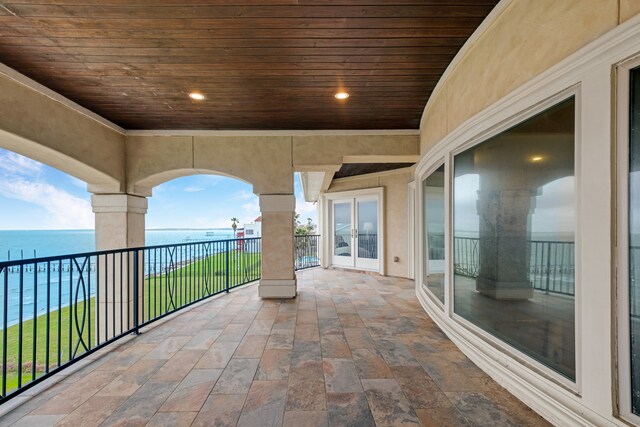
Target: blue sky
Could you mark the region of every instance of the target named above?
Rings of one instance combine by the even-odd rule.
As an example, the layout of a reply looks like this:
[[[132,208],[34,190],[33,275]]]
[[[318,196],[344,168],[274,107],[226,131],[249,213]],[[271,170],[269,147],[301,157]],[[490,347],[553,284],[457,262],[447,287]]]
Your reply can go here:
[[[48,166],[12,152],[0,149],[0,230],[62,229],[94,229],[94,220],[90,204],[90,194],[86,190],[86,183]],[[235,179],[213,175],[196,175],[172,180],[154,188],[153,197],[149,197],[149,208],[146,218],[146,228],[223,228],[231,226],[230,218],[237,217],[241,224],[252,222],[260,214],[257,196],[253,195],[251,185]],[[309,216],[317,224],[316,206],[303,200],[299,177],[296,173],[295,181],[296,209],[304,223]]]

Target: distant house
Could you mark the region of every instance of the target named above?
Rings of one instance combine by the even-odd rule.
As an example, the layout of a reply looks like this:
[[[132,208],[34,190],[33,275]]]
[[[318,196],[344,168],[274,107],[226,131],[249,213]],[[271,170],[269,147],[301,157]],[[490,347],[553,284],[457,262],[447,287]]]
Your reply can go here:
[[[249,224],[244,224],[244,237],[247,238],[261,237],[261,223],[262,217],[260,216],[255,219],[253,223]]]

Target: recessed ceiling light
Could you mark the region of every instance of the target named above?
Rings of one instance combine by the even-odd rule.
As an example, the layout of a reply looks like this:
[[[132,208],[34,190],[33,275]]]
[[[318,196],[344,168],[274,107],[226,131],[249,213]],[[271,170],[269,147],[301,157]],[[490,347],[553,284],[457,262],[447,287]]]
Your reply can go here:
[[[205,99],[205,96],[201,93],[197,92],[193,92],[189,94],[189,96],[192,100],[201,101]]]
[[[531,161],[534,162],[539,162],[543,160],[544,158],[541,156],[535,156],[531,158]]]
[[[350,95],[346,92],[345,92],[342,91],[335,94],[334,97],[339,100],[344,100],[348,98],[349,98]]]

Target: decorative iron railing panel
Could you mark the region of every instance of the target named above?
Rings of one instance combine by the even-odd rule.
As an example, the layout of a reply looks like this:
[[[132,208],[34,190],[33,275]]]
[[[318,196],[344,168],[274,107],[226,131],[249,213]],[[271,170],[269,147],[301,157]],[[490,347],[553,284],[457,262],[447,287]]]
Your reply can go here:
[[[378,259],[378,238],[377,234],[359,233],[357,237],[358,255],[359,258],[372,259]]]
[[[55,373],[121,337],[138,332],[139,328],[188,306],[231,289],[260,279],[262,256],[260,237],[157,246],[0,262],[0,280],[1,364],[0,403],[3,403]],[[296,236],[295,269],[319,266],[319,236]]]
[[[319,254],[320,236],[318,235],[299,235],[295,237],[295,269],[298,270],[319,266],[320,264]]]
[[[534,289],[551,293],[569,295],[575,295],[575,242],[547,241],[530,241],[530,251],[529,278],[533,285]],[[480,239],[474,238],[455,237],[454,242],[454,274],[474,278],[479,275],[481,254],[479,247]]]
[[[454,274],[475,278],[478,274],[480,261],[479,258],[479,249],[478,247],[479,239],[465,238],[454,238]],[[442,252],[444,252],[444,238],[442,241]]]

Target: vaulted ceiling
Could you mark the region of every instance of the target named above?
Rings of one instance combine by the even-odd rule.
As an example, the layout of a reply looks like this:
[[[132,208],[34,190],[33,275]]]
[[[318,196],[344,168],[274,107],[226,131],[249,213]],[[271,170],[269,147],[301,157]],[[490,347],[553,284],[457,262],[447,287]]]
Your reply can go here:
[[[127,129],[416,129],[431,91],[456,53],[495,5],[498,0],[195,0],[13,0],[0,2],[0,61],[55,91]],[[193,91],[205,94],[205,101],[192,101],[187,95]],[[346,101],[336,100],[333,95],[342,89],[351,95]]]

